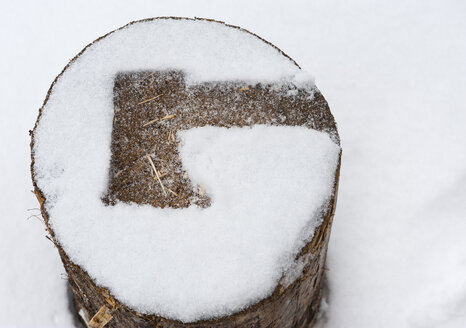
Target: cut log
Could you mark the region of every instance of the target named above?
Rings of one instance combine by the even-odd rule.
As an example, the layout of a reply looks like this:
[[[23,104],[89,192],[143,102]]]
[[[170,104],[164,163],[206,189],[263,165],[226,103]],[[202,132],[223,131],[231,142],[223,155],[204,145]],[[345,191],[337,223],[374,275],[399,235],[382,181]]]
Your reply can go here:
[[[335,121],[322,94],[315,88],[310,91],[290,83],[251,83],[245,80],[213,81],[187,83],[186,73],[181,69],[143,70],[117,72],[113,81],[113,121],[108,188],[101,200],[108,206],[124,203],[146,204],[158,208],[186,208],[194,205],[205,208],[211,207],[212,201],[208,188],[197,186],[183,167],[179,151],[178,131],[207,126],[215,126],[227,128],[260,125],[277,126],[301,126],[329,134],[335,143],[339,144]],[[228,328],[309,328],[315,322],[320,305],[322,281],[330,232],[335,210],[339,174],[340,158],[333,174],[333,190],[328,202],[322,204],[321,223],[314,232],[313,236],[296,255],[297,268],[290,268],[277,283],[271,295],[231,314],[189,322],[153,313],[142,313],[115,297],[111,290],[103,286],[81,266],[72,261],[61,240],[56,235],[50,217],[46,196],[37,183],[35,137],[43,112],[42,108],[32,136],[32,176],[35,190],[48,231],[58,250],[68,276],[68,280],[74,294],[76,309],[82,316],[83,323],[91,327]],[[62,73],[85,52],[85,50],[72,60]],[[44,103],[45,108],[50,94],[54,92],[54,82]],[[289,57],[277,49],[283,57],[295,64]],[[233,26],[225,25],[245,33],[249,32]],[[160,18],[170,20],[179,18]]]

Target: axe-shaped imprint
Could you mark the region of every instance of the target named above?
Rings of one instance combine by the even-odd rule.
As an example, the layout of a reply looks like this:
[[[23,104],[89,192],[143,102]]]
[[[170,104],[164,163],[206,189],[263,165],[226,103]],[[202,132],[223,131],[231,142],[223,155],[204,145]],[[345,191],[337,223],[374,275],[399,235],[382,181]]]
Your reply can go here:
[[[209,125],[221,127],[250,126],[257,124],[299,126],[305,126],[319,131],[334,132],[336,127],[326,101],[317,89],[312,90],[299,88],[291,82],[278,85],[257,84],[253,85],[240,81],[212,82],[190,85],[186,85],[183,71],[132,72],[118,73],[114,83],[114,116],[111,147],[112,156],[111,160],[108,193],[104,199],[107,204],[115,204],[117,200],[161,207],[183,208],[193,204],[203,207],[210,206],[209,193],[201,186],[193,186],[187,174],[183,169],[178,150],[177,131]]]

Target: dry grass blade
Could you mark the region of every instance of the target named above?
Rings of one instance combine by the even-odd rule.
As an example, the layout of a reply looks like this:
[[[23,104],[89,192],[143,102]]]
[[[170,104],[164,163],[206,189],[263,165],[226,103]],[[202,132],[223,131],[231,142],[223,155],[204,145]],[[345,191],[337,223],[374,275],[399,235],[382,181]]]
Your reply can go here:
[[[178,194],[167,187],[165,188],[171,193],[176,196],[178,196]]]
[[[161,121],[159,122],[173,118],[176,115],[172,114],[169,114],[171,115],[167,115],[161,118],[154,119],[144,124],[143,127],[145,127],[156,122]]]
[[[160,97],[161,96],[163,95],[161,94],[158,95],[153,97],[142,101],[137,104],[140,105],[156,99]]]
[[[169,114],[171,115],[167,115],[160,119],[160,121],[162,121],[170,119],[174,117],[176,115],[172,114]]]
[[[162,190],[165,196],[167,195],[165,188],[160,178],[159,172],[157,170],[154,164],[150,155],[146,155],[154,172],[156,176],[158,181],[162,188]]]
[[[165,188],[161,180],[161,178],[158,171],[156,170],[155,172],[158,180],[161,186],[165,196],[166,195],[167,195]]]

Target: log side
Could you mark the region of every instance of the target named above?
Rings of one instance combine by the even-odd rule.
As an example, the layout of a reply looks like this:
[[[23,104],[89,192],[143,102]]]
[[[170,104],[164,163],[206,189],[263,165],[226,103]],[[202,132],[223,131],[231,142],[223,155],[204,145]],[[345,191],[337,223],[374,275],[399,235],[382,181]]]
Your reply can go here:
[[[113,318],[105,327],[147,328],[151,327],[162,328],[295,328],[310,328],[316,321],[321,299],[322,282],[325,269],[325,262],[328,244],[334,212],[335,197],[324,222],[315,235],[313,239],[303,250],[300,255],[304,261],[305,265],[301,276],[286,288],[279,284],[271,296],[247,309],[233,315],[213,320],[185,324],[181,322],[167,319],[157,316],[138,313],[115,300],[107,290],[96,285],[85,271],[70,261],[63,249],[57,246],[68,276],[69,283],[74,293],[76,309],[84,315],[83,324],[87,325],[92,317],[104,306],[112,312]]]
[[[335,122],[324,98],[317,90],[311,99],[304,91],[292,90],[294,95],[288,96],[288,86],[255,85],[251,86],[239,83],[207,83],[187,88],[182,71],[167,71],[163,72],[143,72],[121,73],[115,78],[114,97],[115,112],[112,135],[112,153],[108,191],[103,200],[109,207],[119,201],[151,205],[157,207],[183,208],[195,204],[202,207],[210,206],[209,193],[199,192],[182,169],[175,131],[206,125],[229,127],[236,126],[250,126],[258,124],[304,126],[321,131],[329,132],[339,142]],[[309,328],[315,322],[321,299],[321,287],[327,249],[335,208],[340,164],[336,173],[334,193],[325,211],[322,225],[317,229],[313,238],[302,250],[297,258],[303,261],[304,267],[301,274],[295,281],[288,285],[282,279],[271,296],[240,312],[226,317],[186,324],[158,316],[138,313],[115,299],[108,290],[95,284],[90,276],[83,269],[72,262],[55,238],[44,204],[45,200],[35,181],[32,163],[31,168],[34,187],[48,231],[58,250],[68,276],[69,283],[73,291],[77,311],[82,314],[84,324],[96,327],[221,328],[233,327],[242,328]],[[177,195],[169,198],[160,197],[161,193],[148,192],[150,184],[154,182],[149,165],[143,163],[147,154],[155,154],[154,159],[158,167],[175,167],[171,172],[165,172],[173,183],[166,185]],[[155,118],[168,117],[163,124],[145,124]],[[31,148],[34,142],[34,133],[32,132]],[[143,101],[156,97],[156,101]]]

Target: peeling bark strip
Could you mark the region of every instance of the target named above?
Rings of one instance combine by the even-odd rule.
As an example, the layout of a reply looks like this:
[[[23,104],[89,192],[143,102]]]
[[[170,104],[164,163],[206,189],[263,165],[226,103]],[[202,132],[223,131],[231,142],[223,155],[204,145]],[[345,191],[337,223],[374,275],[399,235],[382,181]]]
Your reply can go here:
[[[208,125],[228,127],[237,126],[250,126],[256,124],[303,126],[331,133],[338,143],[338,135],[333,117],[323,96],[316,90],[313,98],[309,100],[309,94],[290,85],[277,86],[267,85],[248,85],[244,83],[207,83],[186,87],[182,71],[164,71],[160,72],[139,72],[121,73],[116,76],[114,87],[114,101],[115,111],[111,147],[112,155],[109,176],[108,192],[103,201],[110,205],[118,201],[148,204],[157,207],[183,208],[193,204],[204,207],[210,206],[209,191],[200,186],[193,186],[187,174],[182,170],[176,137],[176,130]],[[74,264],[57,241],[49,224],[48,214],[44,206],[45,200],[35,181],[33,168],[34,158],[32,153],[31,172],[36,195],[39,201],[47,230],[58,250],[68,276],[69,283],[74,293],[76,309],[84,314],[83,324],[90,327],[193,328],[310,328],[316,320],[321,298],[321,287],[327,249],[335,207],[339,175],[339,165],[336,173],[334,194],[324,214],[322,225],[316,230],[313,238],[297,256],[304,264],[301,274],[295,281],[289,282],[284,278],[279,282],[272,295],[242,311],[226,317],[186,324],[154,315],[138,313],[115,299],[108,290],[96,285],[90,276],[80,267]],[[294,63],[292,59],[278,49],[277,50]],[[54,82],[48,93],[45,104],[53,88]],[[32,132],[31,148],[34,143],[34,132]],[[159,19],[181,19],[170,17],[158,18]],[[170,192],[164,194],[162,186]]]
[[[108,309],[104,304],[99,310],[92,318],[89,322],[88,326],[92,328],[103,328],[113,317],[113,316],[110,309]]]

